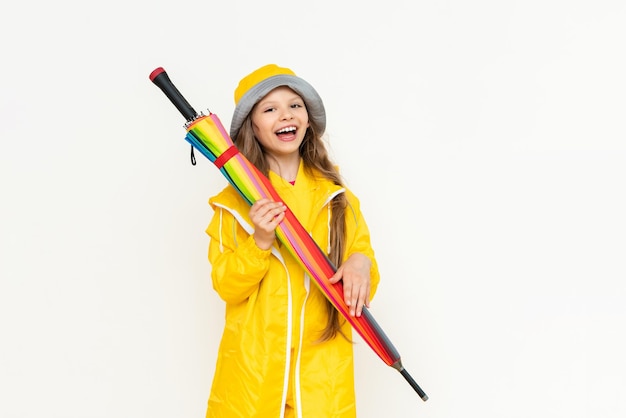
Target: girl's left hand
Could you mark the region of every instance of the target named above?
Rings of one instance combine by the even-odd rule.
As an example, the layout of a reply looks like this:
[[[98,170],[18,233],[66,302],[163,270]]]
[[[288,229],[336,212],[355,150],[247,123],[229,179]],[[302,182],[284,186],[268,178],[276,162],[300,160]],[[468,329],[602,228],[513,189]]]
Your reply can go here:
[[[344,301],[350,309],[350,315],[360,317],[364,305],[369,308],[370,298],[370,276],[371,260],[363,254],[359,253],[354,253],[342,264],[334,275],[329,280],[331,284],[337,283],[341,280],[343,281]]]

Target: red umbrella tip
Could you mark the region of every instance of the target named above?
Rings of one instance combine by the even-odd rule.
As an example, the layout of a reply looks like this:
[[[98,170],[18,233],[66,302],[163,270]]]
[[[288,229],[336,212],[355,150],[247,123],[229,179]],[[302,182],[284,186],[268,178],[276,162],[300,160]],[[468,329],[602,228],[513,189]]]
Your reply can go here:
[[[151,81],[155,81],[153,80],[160,74],[165,72],[165,70],[161,67],[159,67],[152,71],[149,77]]]

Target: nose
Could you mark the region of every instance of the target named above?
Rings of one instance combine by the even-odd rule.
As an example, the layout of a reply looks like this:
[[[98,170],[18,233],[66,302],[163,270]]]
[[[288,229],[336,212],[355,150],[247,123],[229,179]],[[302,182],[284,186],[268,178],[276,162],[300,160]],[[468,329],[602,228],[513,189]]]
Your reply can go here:
[[[289,120],[293,118],[293,116],[292,109],[289,107],[287,107],[283,109],[281,115],[281,120]]]

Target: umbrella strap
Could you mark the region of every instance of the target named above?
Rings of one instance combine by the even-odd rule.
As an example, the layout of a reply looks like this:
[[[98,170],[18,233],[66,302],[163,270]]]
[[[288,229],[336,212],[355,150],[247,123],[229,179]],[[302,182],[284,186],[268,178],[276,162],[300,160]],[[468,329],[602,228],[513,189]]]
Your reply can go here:
[[[239,150],[233,145],[232,145],[217,158],[214,162],[215,166],[219,169],[221,169],[226,163],[229,160],[239,152]]]

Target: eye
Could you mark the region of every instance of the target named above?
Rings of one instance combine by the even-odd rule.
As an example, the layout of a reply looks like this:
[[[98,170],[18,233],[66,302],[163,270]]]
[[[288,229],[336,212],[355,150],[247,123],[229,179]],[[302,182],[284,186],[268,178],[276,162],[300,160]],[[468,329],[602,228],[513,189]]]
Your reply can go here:
[[[272,112],[276,109],[272,107],[270,107],[265,109],[264,108],[263,113],[267,113]]]
[[[302,108],[303,106],[303,104],[299,103],[293,103],[291,106],[291,108]]]

